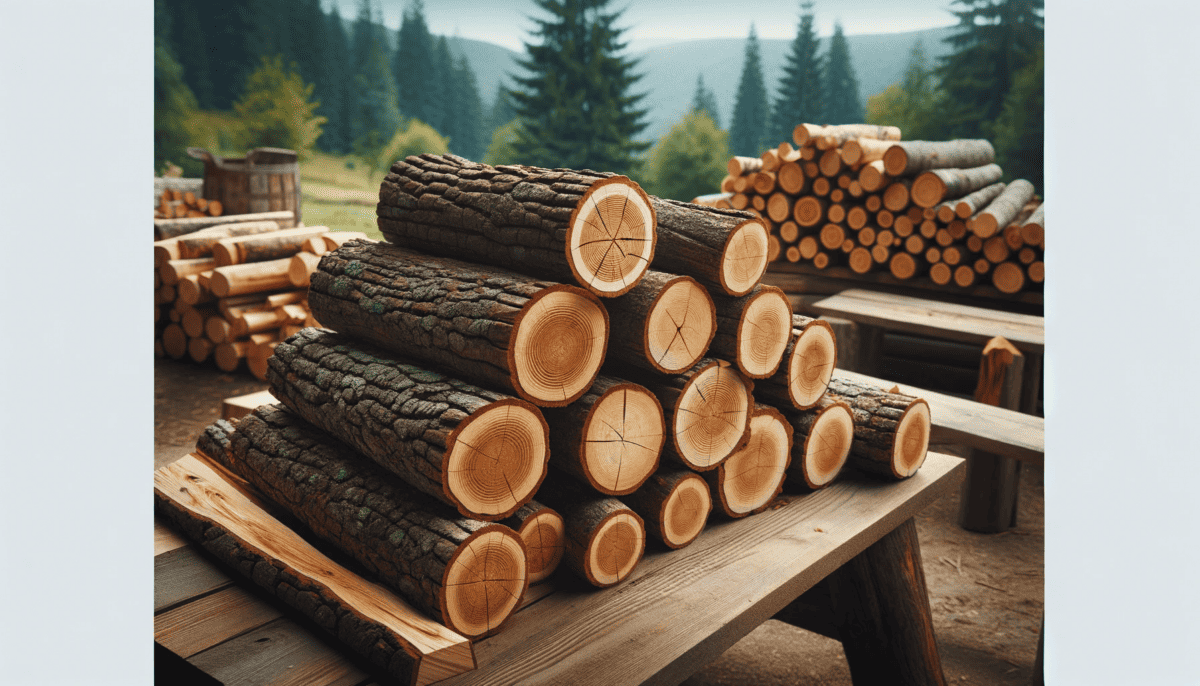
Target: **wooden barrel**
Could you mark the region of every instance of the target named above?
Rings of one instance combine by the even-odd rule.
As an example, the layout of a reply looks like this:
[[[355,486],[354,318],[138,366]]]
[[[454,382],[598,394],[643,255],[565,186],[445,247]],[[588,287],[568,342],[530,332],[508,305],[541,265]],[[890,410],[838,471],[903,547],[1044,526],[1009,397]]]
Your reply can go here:
[[[243,158],[218,158],[202,148],[188,148],[189,155],[204,162],[203,198],[219,200],[224,208],[224,214],[241,214],[286,210],[293,211],[297,225],[301,220],[300,174],[296,151],[277,148],[255,148]]]

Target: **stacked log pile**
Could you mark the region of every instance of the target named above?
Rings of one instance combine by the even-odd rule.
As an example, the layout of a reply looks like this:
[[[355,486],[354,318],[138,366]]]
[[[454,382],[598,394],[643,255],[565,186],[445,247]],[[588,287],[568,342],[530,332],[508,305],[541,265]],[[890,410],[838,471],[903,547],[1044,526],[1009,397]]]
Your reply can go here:
[[[267,360],[278,343],[304,327],[317,325],[307,304],[308,275],[315,269],[318,257],[351,238],[366,238],[359,232],[329,233],[326,227],[295,227],[290,211],[155,221],[155,354],[202,363],[212,360],[221,371],[232,372],[244,364],[255,377],[265,380]]]
[[[809,264],[818,269],[842,267],[856,274],[887,273],[901,281],[919,280],[953,288],[989,285],[1004,294],[1041,289],[1044,281],[1044,208],[1031,183],[1022,179],[1004,185],[991,143],[985,140],[903,141],[898,128],[861,125],[828,126],[799,124],[791,140],[764,152],[760,158],[732,157],[720,193],[695,198],[710,207],[746,210],[760,217],[770,231],[771,260]]]
[[[223,215],[224,208],[219,200],[211,200],[200,197],[193,191],[184,191],[173,189],[164,189],[158,198],[158,203],[154,211],[154,219],[161,219],[217,217]]]
[[[650,542],[667,550],[684,547],[699,537],[711,513],[734,519],[766,511],[789,482],[793,492],[823,488],[847,465],[894,480],[911,476],[923,461],[929,435],[928,406],[920,399],[844,384],[829,392],[837,353],[832,331],[827,323],[794,314],[780,291],[759,283],[766,264],[766,231],[754,214],[653,198],[622,176],[520,166],[490,167],[450,155],[421,155],[394,163],[381,188],[379,216],[388,243],[352,240],[321,256],[309,278],[311,314],[334,331],[304,327],[277,345],[267,363],[271,394],[281,402],[210,429],[199,448],[357,559],[416,606],[474,638],[497,630],[528,584],[547,578],[557,563],[601,589],[629,579]],[[446,599],[452,560],[482,532],[498,532],[495,522],[514,534],[488,543],[498,560],[463,564],[478,594],[517,599],[511,604],[476,602],[484,617]],[[530,274],[495,266],[511,258]],[[428,550],[437,552],[438,565],[420,562]],[[435,537],[409,544],[418,529]]]

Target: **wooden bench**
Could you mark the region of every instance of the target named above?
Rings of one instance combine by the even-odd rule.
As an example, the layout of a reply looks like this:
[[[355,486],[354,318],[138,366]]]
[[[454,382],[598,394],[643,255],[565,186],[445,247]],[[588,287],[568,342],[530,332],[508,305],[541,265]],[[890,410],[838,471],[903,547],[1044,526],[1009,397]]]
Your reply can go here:
[[[449,686],[472,684],[673,684],[684,680],[771,616],[840,637],[856,683],[943,684],[913,516],[957,485],[963,474],[963,460],[932,452],[913,478],[896,483],[850,477],[809,495],[785,495],[777,508],[742,520],[713,522],[692,545],[678,551],[650,548],[630,579],[611,589],[596,592],[562,576],[546,585],[533,587],[521,608],[499,634],[472,644],[477,669],[437,682]],[[155,641],[226,684],[257,683],[354,684],[393,683],[338,643],[239,576],[234,577],[163,522],[155,521]],[[815,602],[807,591],[819,583],[837,592]]]

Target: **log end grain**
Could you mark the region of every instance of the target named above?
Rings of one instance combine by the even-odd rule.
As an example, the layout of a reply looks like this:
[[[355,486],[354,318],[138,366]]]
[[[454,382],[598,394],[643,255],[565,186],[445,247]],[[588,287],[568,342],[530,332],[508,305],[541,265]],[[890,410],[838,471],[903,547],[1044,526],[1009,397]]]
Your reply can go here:
[[[832,327],[824,320],[811,320],[802,324],[793,343],[787,366],[787,383],[790,400],[797,409],[807,409],[815,406],[824,394],[832,377],[836,364],[836,343]]]
[[[577,281],[591,292],[603,297],[616,297],[635,286],[652,262],[656,243],[656,216],[649,197],[634,181],[622,176],[615,176],[594,182],[570,216],[567,230],[566,243],[567,261]]]
[[[928,171],[919,175],[912,183],[911,192],[912,201],[918,206],[924,208],[933,207],[943,201],[947,189],[945,182],[936,174]]]
[[[679,373],[694,366],[707,350],[716,332],[716,316],[714,304],[706,289],[694,279],[685,276],[673,279],[664,287],[651,307],[644,330],[644,347],[648,361],[661,372],[669,374]]]
[[[673,413],[671,435],[676,454],[688,467],[697,471],[705,471],[715,468],[749,438],[749,418],[753,405],[751,393],[752,383],[728,362],[717,360],[701,360],[702,368],[692,375],[680,395]]]
[[[779,367],[792,334],[792,310],[790,301],[782,290],[774,287],[764,286],[745,307],[738,324],[737,339],[737,364],[742,373],[754,379],[766,378],[774,374]]]
[[[639,488],[657,468],[666,436],[664,415],[660,402],[647,388],[633,383],[621,383],[608,389],[593,406],[584,424],[582,454],[583,470],[594,488],[608,495],[625,495]]]
[[[1025,284],[1025,271],[1019,264],[1009,261],[999,263],[992,272],[992,281],[994,286],[1004,294],[1013,294],[1019,292]]]
[[[721,252],[720,265],[720,275],[721,285],[727,294],[734,296],[745,295],[758,284],[766,270],[768,262],[768,239],[769,233],[761,220],[749,220],[739,225],[730,232]]]
[[[928,403],[922,399],[916,399],[907,408],[897,427],[895,441],[892,452],[891,470],[895,478],[907,478],[916,473],[924,462],[928,451],[931,427],[931,417]]]
[[[579,288],[563,285],[556,285],[537,292],[517,315],[507,355],[513,385],[518,394],[538,405],[557,407],[577,400],[593,383],[604,360],[609,332],[608,312],[594,295]]]
[[[446,441],[446,453],[442,467],[442,479],[445,496],[467,516],[494,519],[508,516],[530,500],[546,476],[549,453],[549,428],[540,412],[528,402],[512,398],[506,398],[495,401],[473,413],[457,425]]]
[[[443,615],[449,628],[465,636],[473,638],[493,634],[512,613],[528,586],[526,549],[520,536],[507,527],[491,524],[473,533],[468,540],[457,549],[454,556],[447,565],[443,583],[445,591],[441,597]]]
[[[713,508],[713,503],[710,491],[703,478],[694,473],[689,473],[675,483],[673,488],[663,503],[660,518],[660,529],[664,543],[672,549],[679,549],[693,542],[702,531]]]
[[[853,444],[854,432],[853,416],[849,406],[844,402],[832,401],[819,410],[804,441],[796,446],[800,449],[789,473],[803,482],[807,488],[814,490],[829,486],[844,467]]]
[[[819,223],[824,215],[824,206],[822,202],[819,198],[812,196],[805,196],[798,199],[793,207],[793,217],[795,221],[799,226],[807,228],[812,227]]]
[[[527,572],[530,584],[538,583],[547,579],[557,568],[562,560],[565,544],[565,525],[562,516],[555,510],[532,501],[523,510],[529,510],[523,515],[519,510],[520,521],[506,520],[506,524],[515,529],[525,545],[527,557]]]
[[[781,491],[783,481],[789,465],[793,442],[793,428],[778,410],[764,405],[758,405],[750,420],[750,439],[744,447],[738,450],[723,463],[716,474],[717,489],[723,512],[730,517],[739,518],[764,510]]]
[[[594,530],[588,543],[585,561],[585,570],[589,582],[600,588],[610,587],[628,578],[644,553],[646,534],[643,520],[633,511],[626,509],[609,514]]]

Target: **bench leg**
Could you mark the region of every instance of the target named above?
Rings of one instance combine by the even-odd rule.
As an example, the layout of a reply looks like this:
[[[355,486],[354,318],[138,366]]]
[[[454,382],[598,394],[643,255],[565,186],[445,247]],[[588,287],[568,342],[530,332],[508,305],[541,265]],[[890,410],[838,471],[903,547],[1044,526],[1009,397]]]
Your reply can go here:
[[[976,450],[968,456],[965,475],[961,490],[959,525],[966,530],[982,533],[998,533],[1016,526],[1020,473],[1020,461]]]
[[[834,618],[855,686],[894,685],[945,686],[945,679],[933,631],[932,614],[922,565],[915,520],[909,519],[830,575],[828,579]]]

